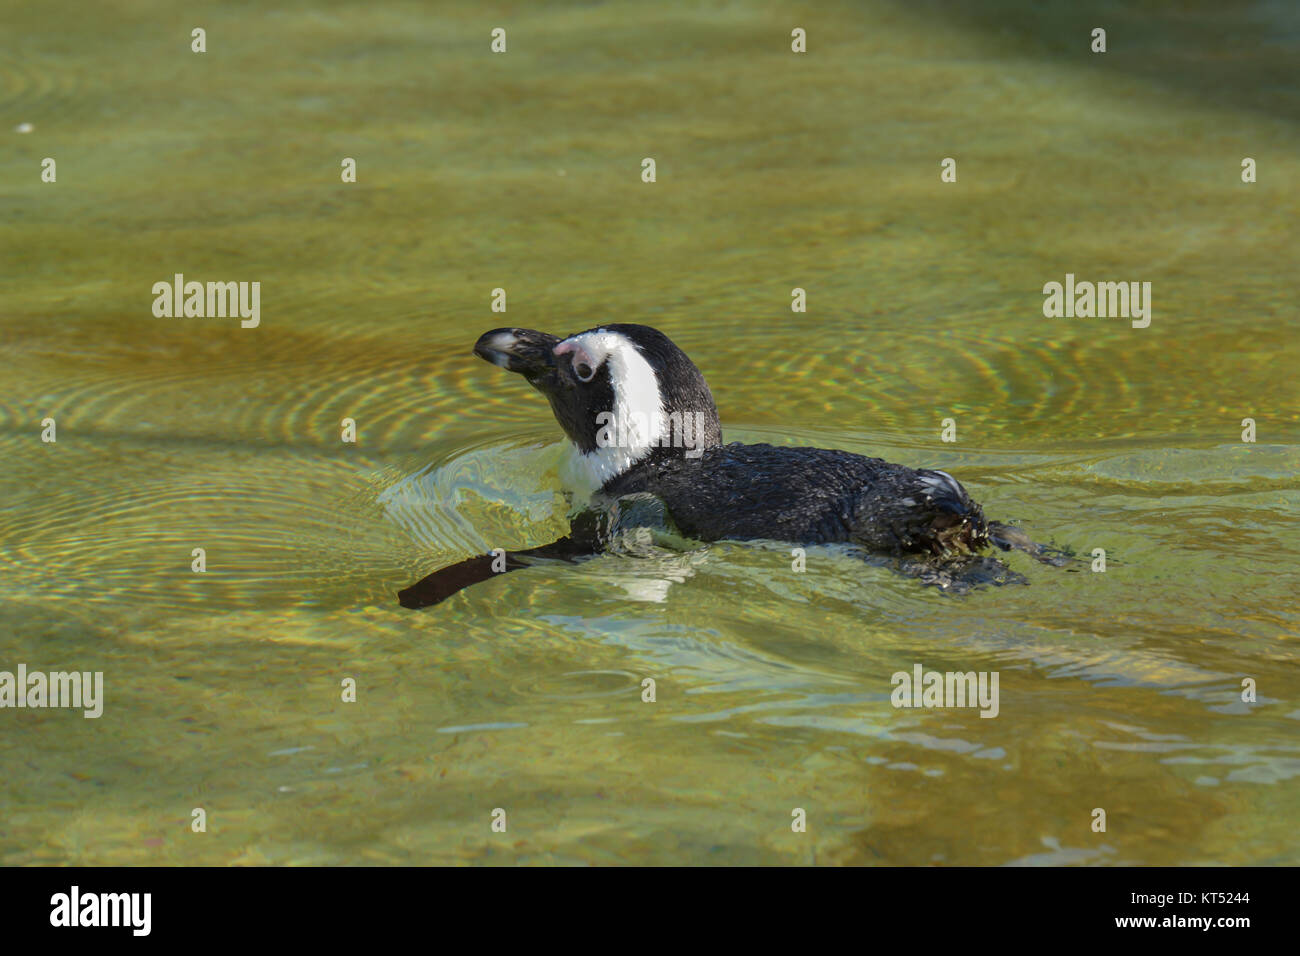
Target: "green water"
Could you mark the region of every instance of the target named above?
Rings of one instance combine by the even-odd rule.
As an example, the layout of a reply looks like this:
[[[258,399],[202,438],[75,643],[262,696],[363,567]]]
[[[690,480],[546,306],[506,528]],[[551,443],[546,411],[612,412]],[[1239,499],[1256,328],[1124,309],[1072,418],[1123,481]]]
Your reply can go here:
[[[1300,14],[1290,3],[1000,4],[895,3],[485,4],[18,4],[0,6],[0,670],[103,670],[107,703],[98,721],[68,710],[0,710],[0,862],[11,864],[564,863],[1300,864],[1300,694],[1296,668],[1300,421],[1296,341]],[[539,545],[565,528],[554,469],[558,431],[541,396],[469,354],[479,332],[508,323],[566,334],[608,321],[646,322],[672,335],[709,378],[728,438],[825,445],[952,471],[993,515],[1085,556],[1106,549],[1105,574],[1010,561],[1030,582],[953,597],[837,552],[811,549],[802,575],[778,545],[730,544],[513,572],[420,613],[399,609],[393,593],[431,570],[488,548]],[[1000,712],[893,709],[891,674],[924,668],[1000,673]],[[1043,318],[1041,288],[1065,277],[1152,282],[1153,320]],[[200,281],[260,281],[262,320],[154,318],[151,286],[178,273]],[[1109,28],[1109,53],[1087,52],[1095,25]],[[793,27],[808,30],[808,54],[788,51]],[[507,28],[508,53],[488,52],[495,26]],[[489,311],[493,288],[507,289],[508,315]],[[957,159],[958,182],[940,183],[942,158]],[[807,289],[808,313],[790,312],[793,287]],[[193,27],[207,29],[207,53],[189,51]],[[358,182],[340,182],[342,158],[357,159]],[[40,182],[42,158],[57,159],[57,183]],[[1240,182],[1245,156],[1258,161],[1258,183]],[[657,183],[640,181],[642,158],[657,159]],[[357,422],[357,444],[339,440],[344,417]],[[193,808],[207,811],[207,833],[190,832]],[[191,572],[192,549],[206,549],[207,573]],[[807,833],[791,832],[792,809],[807,811]]]

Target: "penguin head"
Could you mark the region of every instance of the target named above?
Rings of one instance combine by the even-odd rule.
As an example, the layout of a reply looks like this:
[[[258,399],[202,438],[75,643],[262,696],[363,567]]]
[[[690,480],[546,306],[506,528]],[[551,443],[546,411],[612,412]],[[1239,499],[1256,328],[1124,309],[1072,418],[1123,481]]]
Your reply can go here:
[[[577,467],[596,488],[647,458],[698,458],[705,448],[721,444],[721,430],[713,398],[703,376],[689,358],[660,331],[643,325],[609,324],[562,338],[530,329],[493,329],[480,337],[473,351],[481,358],[519,374],[548,398],[556,419],[572,443]]]

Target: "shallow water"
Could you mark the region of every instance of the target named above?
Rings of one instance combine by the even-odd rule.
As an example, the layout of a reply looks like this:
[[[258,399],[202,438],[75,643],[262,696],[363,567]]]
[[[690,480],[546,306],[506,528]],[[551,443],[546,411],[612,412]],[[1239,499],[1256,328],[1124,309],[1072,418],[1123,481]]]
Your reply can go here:
[[[0,710],[0,861],[8,864],[459,863],[1298,864],[1300,704],[1296,667],[1300,421],[1295,320],[1300,13],[1284,3],[1103,6],[1112,52],[1087,53],[1091,17],[1040,4],[832,3],[797,17],[769,4],[442,6],[313,4],[215,7],[194,23],[160,3],[125,3],[63,17],[11,4],[0,59],[0,336],[0,668],[103,670],[108,701],[98,721],[68,710]],[[1030,582],[953,597],[831,549],[809,549],[807,573],[793,574],[785,546],[730,543],[513,572],[420,613],[397,608],[394,592],[435,568],[491,547],[529,547],[563,534],[555,425],[540,395],[468,354],[479,331],[509,323],[567,333],[616,319],[662,327],[710,379],[728,438],[833,446],[954,473],[992,515],[1085,557],[1105,548],[1105,574],[1010,560]],[[1153,321],[1043,318],[1041,287],[1071,272],[1081,279],[1152,281]],[[893,709],[890,676],[915,666],[1000,673],[1000,712]],[[193,279],[261,281],[262,321],[154,318],[151,285],[180,272]],[[487,54],[490,27],[508,28],[507,55]],[[787,52],[792,26],[809,30],[808,55]],[[188,52],[194,25],[208,29],[208,53]],[[358,183],[339,182],[341,157],[357,158]],[[944,156],[958,159],[958,183],[938,182]],[[508,315],[488,310],[494,287],[508,289]],[[808,289],[808,314],[790,312],[792,287]],[[58,183],[38,181],[44,156],[58,159]],[[1259,182],[1240,182],[1242,156],[1258,160]],[[658,182],[640,182],[642,157],[658,159]],[[206,808],[208,833],[189,832],[192,808]],[[358,422],[358,444],[340,442],[341,419]],[[344,677],[357,679],[358,703],[339,702]],[[493,808],[507,810],[508,833],[489,832]],[[207,549],[208,572],[189,570],[194,547]],[[808,811],[807,833],[790,832],[794,807]],[[940,441],[941,419],[956,419],[957,443]],[[43,418],[56,419],[58,443],[41,443]]]

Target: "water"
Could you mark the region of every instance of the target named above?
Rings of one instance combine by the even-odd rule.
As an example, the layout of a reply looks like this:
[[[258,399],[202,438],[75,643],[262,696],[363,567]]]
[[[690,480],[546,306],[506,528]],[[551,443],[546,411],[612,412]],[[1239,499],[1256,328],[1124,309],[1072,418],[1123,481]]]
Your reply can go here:
[[[127,3],[60,16],[9,3],[0,58],[1,334],[0,668],[103,670],[108,701],[99,721],[65,710],[0,711],[0,861],[9,864],[445,863],[1294,864],[1300,861],[1296,612],[1299,431],[1295,333],[1300,17],[1288,4],[1113,5],[1109,54],[1086,52],[1092,19],[1063,4],[836,3],[796,15],[766,4],[443,6],[312,4],[218,7],[179,22],[164,3]],[[540,395],[468,354],[479,332],[508,322],[564,334],[616,319],[662,327],[710,379],[728,438],[832,446],[953,472],[987,511],[1084,556],[1106,549],[1105,574],[1010,561],[1031,583],[953,597],[832,550],[811,549],[802,576],[779,545],[725,544],[510,573],[424,612],[403,612],[393,594],[431,570],[490,547],[531,547],[564,533],[555,426]],[[1041,286],[1071,272],[1081,279],[1152,281],[1153,322],[1043,318]],[[1000,712],[894,710],[889,676],[914,666],[1000,673]],[[261,281],[262,324],[153,317],[151,286],[179,272],[199,281]],[[490,27],[508,28],[508,55],[487,54]],[[809,30],[809,55],[787,53],[794,25]],[[508,289],[508,316],[488,311],[495,287]],[[1259,182],[1240,183],[1241,157],[1258,160]],[[938,182],[944,156],[958,159],[958,183]],[[808,290],[808,314],[789,311],[793,286]],[[339,182],[341,158],[357,159],[358,183]],[[208,53],[188,51],[195,25],[208,30]],[[38,181],[43,157],[57,159],[57,184]],[[639,181],[644,156],[658,159],[658,183]],[[341,419],[357,421],[358,444],[340,442]],[[208,833],[189,832],[194,807],[207,810]],[[489,832],[493,809],[507,810],[508,833]],[[43,418],[57,420],[57,444],[40,442]],[[1240,701],[1242,678],[1257,682],[1258,703]],[[808,832],[791,833],[793,808],[807,810]],[[207,550],[207,574],[189,570],[196,547]],[[938,440],[950,416],[959,441]]]

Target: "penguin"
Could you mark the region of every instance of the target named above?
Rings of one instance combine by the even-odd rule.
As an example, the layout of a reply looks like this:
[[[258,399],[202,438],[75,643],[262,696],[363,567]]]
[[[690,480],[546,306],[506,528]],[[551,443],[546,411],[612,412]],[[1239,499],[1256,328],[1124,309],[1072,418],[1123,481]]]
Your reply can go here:
[[[580,560],[605,550],[621,503],[653,500],[676,534],[697,542],[768,539],[799,545],[846,543],[861,553],[902,560],[905,571],[944,587],[954,580],[944,569],[990,548],[1022,550],[1053,564],[1046,551],[1016,528],[990,521],[960,483],[945,471],[908,467],[839,450],[724,442],[713,396],[698,367],[661,331],[641,324],[606,324],[562,338],[532,329],[500,328],[482,334],[472,350],[479,358],[519,375],[546,398],[569,443],[561,475],[568,489],[588,503],[571,518],[570,534],[552,543],[521,551],[485,554],[442,569],[398,593],[400,603],[407,608],[427,607],[499,572],[526,567],[538,559]]]

